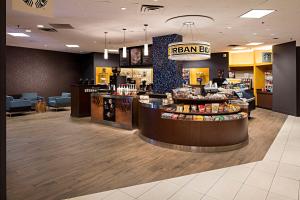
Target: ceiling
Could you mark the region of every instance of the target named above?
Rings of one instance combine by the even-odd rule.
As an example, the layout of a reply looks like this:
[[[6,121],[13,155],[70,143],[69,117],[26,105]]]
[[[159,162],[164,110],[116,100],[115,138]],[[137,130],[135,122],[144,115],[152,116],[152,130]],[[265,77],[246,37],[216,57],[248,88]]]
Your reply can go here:
[[[16,27],[28,28],[32,30],[29,38],[17,38],[7,35],[7,45],[80,53],[93,52],[103,52],[104,44],[104,31],[108,32],[109,49],[117,49],[123,46],[123,34],[122,29],[127,27],[126,38],[126,46],[142,45],[144,42],[144,24],[149,24],[148,31],[148,42],[151,43],[150,37],[176,33],[184,35],[187,39],[191,38],[191,33],[182,27],[182,21],[166,23],[167,19],[180,15],[206,15],[211,17],[215,20],[211,22],[203,22],[200,20],[193,29],[193,39],[211,42],[213,52],[218,52],[231,50],[228,45],[233,44],[244,45],[250,42],[262,42],[266,45],[271,45],[296,40],[300,45],[300,27],[298,21],[300,18],[300,0],[294,0],[194,0],[84,0],[53,0],[53,17],[44,17],[12,10],[12,0],[7,0],[7,32],[13,32],[20,31]],[[260,19],[242,19],[239,16],[252,9],[275,9],[275,12]],[[75,29],[58,29],[58,32],[43,32],[36,27],[39,23],[48,26],[53,23],[71,24]],[[141,4],[160,5],[165,7],[157,12],[149,12],[141,13]],[[80,45],[80,49],[72,49],[65,47],[65,44],[76,44]],[[125,10],[121,10],[122,7],[128,8]],[[275,37],[280,39],[274,40]]]

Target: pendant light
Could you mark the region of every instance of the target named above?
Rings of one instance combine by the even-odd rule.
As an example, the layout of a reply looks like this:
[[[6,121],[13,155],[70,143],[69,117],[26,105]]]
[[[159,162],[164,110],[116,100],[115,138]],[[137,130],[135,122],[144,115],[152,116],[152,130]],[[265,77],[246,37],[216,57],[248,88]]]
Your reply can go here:
[[[125,34],[126,28],[123,28],[124,35],[123,40],[123,48],[122,57],[125,58],[127,57],[127,50],[125,42]]]
[[[107,32],[103,32],[105,33],[105,44],[104,55],[104,59],[107,60],[108,59],[108,55],[107,42]]]
[[[149,51],[147,41],[147,30],[148,24],[144,24],[145,30],[144,28],[145,33],[145,37],[144,52],[144,56],[149,56]]]

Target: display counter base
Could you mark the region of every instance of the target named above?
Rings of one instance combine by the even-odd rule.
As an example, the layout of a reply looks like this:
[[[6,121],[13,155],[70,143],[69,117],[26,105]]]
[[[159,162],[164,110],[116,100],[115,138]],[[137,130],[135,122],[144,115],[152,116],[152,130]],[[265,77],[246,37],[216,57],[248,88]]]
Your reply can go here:
[[[92,122],[101,124],[112,127],[117,128],[128,130],[133,130],[136,128],[134,127],[123,124],[110,121],[103,120],[99,121],[101,120],[92,120]]]
[[[205,153],[209,153],[224,152],[229,151],[236,150],[248,145],[249,141],[248,139],[240,143],[232,145],[223,146],[211,147],[191,146],[179,145],[167,143],[162,142],[158,141],[148,138],[143,135],[138,131],[138,133],[137,131],[139,137],[146,142],[154,145],[157,146],[170,149],[178,150],[188,152]]]

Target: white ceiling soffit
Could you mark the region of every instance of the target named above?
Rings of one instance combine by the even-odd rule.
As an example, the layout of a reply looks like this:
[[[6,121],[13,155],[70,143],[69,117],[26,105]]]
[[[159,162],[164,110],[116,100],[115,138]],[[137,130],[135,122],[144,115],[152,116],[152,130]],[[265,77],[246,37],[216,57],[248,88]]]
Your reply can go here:
[[[47,0],[53,7],[53,17],[41,16],[15,10],[12,9],[12,0],[7,0],[7,32],[21,32],[27,29],[31,29],[30,38],[17,38],[7,35],[7,45],[71,52],[103,52],[104,46],[104,32],[108,31],[108,49],[116,49],[122,46],[123,36],[122,28],[127,28],[126,35],[126,46],[140,45],[144,43],[144,24],[149,24],[148,31],[148,43],[151,43],[151,37],[175,33],[182,34],[189,38],[189,32],[183,29],[181,20],[166,24],[166,20],[181,15],[203,15],[211,17],[214,21],[207,22],[195,19],[195,27],[193,34],[195,40],[206,41],[211,43],[212,52],[228,51],[230,44],[244,45],[251,42],[263,42],[265,46],[295,40],[300,41],[300,27],[297,22],[300,17],[300,0],[228,0],[224,1],[216,0],[156,0],[65,0]],[[238,17],[252,9],[273,9],[277,11],[260,19],[243,19]],[[58,32],[45,32],[35,28],[39,23],[46,27],[53,28],[48,24],[70,24],[75,29],[59,29]],[[141,9],[141,5],[155,5],[164,6],[160,9],[147,11]],[[77,44],[81,47],[77,49],[67,49],[64,44]],[[16,29],[17,25],[20,25],[21,29]],[[120,8],[126,8],[124,11]]]

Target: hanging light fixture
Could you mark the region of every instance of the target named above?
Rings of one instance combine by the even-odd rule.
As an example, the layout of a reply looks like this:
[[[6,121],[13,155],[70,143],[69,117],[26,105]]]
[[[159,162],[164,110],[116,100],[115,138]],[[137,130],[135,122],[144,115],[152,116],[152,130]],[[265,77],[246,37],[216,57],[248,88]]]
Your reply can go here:
[[[168,46],[168,58],[171,60],[203,60],[210,59],[211,54],[210,43],[201,41],[194,41],[193,33],[192,28],[194,26],[194,22],[189,22],[183,22],[183,26],[186,26],[188,31],[190,31],[191,36],[191,40],[189,41],[180,42],[174,43],[170,43]]]
[[[105,33],[105,44],[104,55],[104,59],[107,60],[108,59],[108,55],[107,42],[107,32],[103,32]]]
[[[148,56],[149,55],[149,51],[147,41],[147,30],[148,24],[144,24],[145,30],[144,28],[145,33],[145,37],[144,52],[144,56]]]
[[[123,28],[124,35],[123,40],[123,48],[122,57],[125,58],[127,57],[127,50],[125,42],[125,34],[126,28]]]

